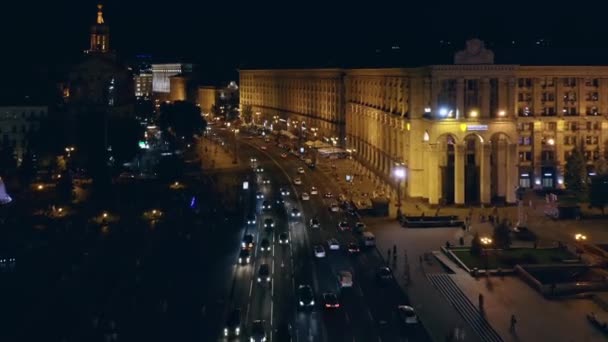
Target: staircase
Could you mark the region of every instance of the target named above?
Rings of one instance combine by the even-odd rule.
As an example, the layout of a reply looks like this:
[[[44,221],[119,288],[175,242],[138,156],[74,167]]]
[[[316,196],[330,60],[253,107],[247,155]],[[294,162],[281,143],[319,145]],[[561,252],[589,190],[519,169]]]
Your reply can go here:
[[[427,274],[428,279],[447,300],[448,300],[483,341],[492,342],[502,342],[503,340],[500,336],[485,319],[479,312],[448,274],[442,273],[438,273],[434,274]]]

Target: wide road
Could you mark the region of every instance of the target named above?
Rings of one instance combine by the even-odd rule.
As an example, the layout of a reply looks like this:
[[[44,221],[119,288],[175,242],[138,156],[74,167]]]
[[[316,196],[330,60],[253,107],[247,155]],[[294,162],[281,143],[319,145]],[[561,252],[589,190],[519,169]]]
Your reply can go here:
[[[359,236],[351,232],[338,232],[337,227],[339,221],[347,221],[353,226],[357,218],[347,214],[341,209],[335,214],[328,210],[331,199],[322,198],[327,191],[337,195],[340,190],[335,187],[334,182],[324,173],[306,168],[304,174],[298,174],[297,169],[304,166],[303,162],[291,155],[286,158],[279,156],[284,151],[276,147],[274,143],[266,143],[260,139],[245,138],[240,141],[240,150],[248,154],[256,154],[259,162],[263,163],[267,177],[271,180],[272,186],[291,187],[292,193],[285,205],[288,211],[295,206],[302,210],[302,218],[290,219],[289,228],[292,238],[291,248],[294,259],[295,286],[302,284],[309,284],[313,286],[317,302],[321,304],[323,292],[334,292],[338,294],[341,308],[325,310],[320,304],[314,310],[296,313],[294,337],[298,340],[385,341],[402,341],[408,340],[425,341],[431,340],[421,324],[407,326],[400,321],[396,313],[396,305],[409,303],[405,294],[394,281],[381,285],[376,278],[376,270],[385,264],[375,248],[370,248],[357,255],[349,255],[344,248],[350,242],[359,242]],[[351,271],[354,276],[354,287],[340,289],[337,279],[337,273],[343,270]],[[326,258],[315,258],[312,252],[313,245],[324,245],[327,254]],[[336,238],[340,243],[340,251],[330,251],[326,240],[331,238]],[[311,195],[310,200],[302,201],[300,196],[304,192],[310,193],[311,186],[318,187],[319,195]],[[321,222],[321,230],[310,229],[307,223],[314,216]],[[293,287],[283,290],[274,285],[274,296],[278,293],[285,294],[295,290]],[[250,149],[251,146],[260,147],[264,145],[268,148],[264,151],[260,150],[256,153]],[[293,180],[296,176],[302,179],[302,185],[294,185]],[[398,264],[394,272],[396,276],[400,276]],[[279,310],[282,318],[289,313]]]

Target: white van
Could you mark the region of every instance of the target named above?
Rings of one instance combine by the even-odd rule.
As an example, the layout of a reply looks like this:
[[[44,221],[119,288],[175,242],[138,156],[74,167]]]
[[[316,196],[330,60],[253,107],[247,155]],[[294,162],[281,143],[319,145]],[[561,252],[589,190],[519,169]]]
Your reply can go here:
[[[375,246],[376,242],[374,234],[366,231],[367,232],[363,232],[362,237],[362,241],[364,246]]]

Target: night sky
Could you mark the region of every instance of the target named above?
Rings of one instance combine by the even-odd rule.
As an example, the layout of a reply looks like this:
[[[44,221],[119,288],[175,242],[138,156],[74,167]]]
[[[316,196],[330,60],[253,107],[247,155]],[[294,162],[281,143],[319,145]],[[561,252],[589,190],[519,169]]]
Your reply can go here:
[[[106,22],[111,27],[111,46],[125,60],[139,53],[148,53],[159,59],[191,61],[200,65],[203,70],[215,71],[218,77],[236,77],[236,68],[241,67],[371,66],[384,64],[427,64],[449,62],[453,51],[462,48],[465,38],[476,36],[484,40],[496,51],[498,62],[502,48],[526,51],[523,55],[530,57],[529,49],[550,45],[551,49],[576,48],[608,48],[608,28],[603,17],[605,9],[598,6],[575,7],[575,3],[547,2],[531,5],[521,2],[509,2],[509,9],[496,7],[507,3],[490,1],[478,4],[468,1],[394,1],[352,2],[317,2],[305,1],[259,2],[173,0],[169,1],[107,0],[104,9]],[[78,59],[88,43],[88,31],[96,16],[96,0],[32,1],[25,0],[8,5],[3,4],[3,18],[0,23],[5,51],[1,57],[14,65],[6,76],[26,79],[53,74]],[[608,64],[608,59],[598,58],[597,53],[584,52],[573,54],[584,62],[589,54],[590,62]],[[545,47],[545,55],[563,55]],[[571,63],[558,59],[551,64]],[[399,46],[400,50],[391,50],[391,46]],[[502,53],[504,58],[511,53]]]

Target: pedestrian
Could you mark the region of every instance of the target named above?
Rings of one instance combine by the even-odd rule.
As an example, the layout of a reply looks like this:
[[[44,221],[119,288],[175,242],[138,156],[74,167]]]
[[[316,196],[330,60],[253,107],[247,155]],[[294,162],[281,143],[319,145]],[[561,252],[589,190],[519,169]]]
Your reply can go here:
[[[516,318],[514,314],[512,314],[510,321],[510,330],[513,334],[515,331],[515,327],[517,322]]]
[[[393,247],[393,253],[396,257],[397,252],[397,248],[395,244]]]
[[[479,304],[479,310],[483,315],[484,309],[484,298],[483,294],[480,293],[478,298]]]
[[[388,256],[388,258],[386,259],[390,260],[391,256],[391,249],[389,248],[387,252]]]

